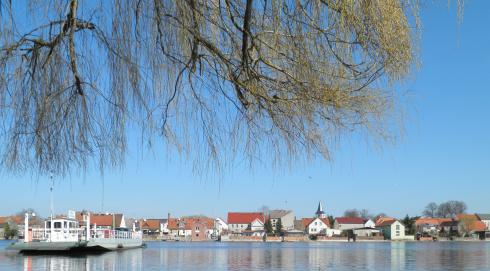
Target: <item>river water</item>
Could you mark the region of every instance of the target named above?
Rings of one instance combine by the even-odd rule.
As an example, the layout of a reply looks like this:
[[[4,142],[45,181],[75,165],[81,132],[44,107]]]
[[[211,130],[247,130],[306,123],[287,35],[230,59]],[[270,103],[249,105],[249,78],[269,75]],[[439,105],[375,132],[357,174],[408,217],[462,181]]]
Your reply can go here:
[[[490,242],[442,242],[418,243],[414,242],[404,243],[318,243],[238,243],[200,242],[193,243],[175,242],[149,242],[147,248],[105,253],[101,255],[93,255],[73,257],[52,255],[42,256],[28,256],[5,250],[8,241],[0,241],[0,270],[146,270],[283,270],[468,270],[490,270]]]

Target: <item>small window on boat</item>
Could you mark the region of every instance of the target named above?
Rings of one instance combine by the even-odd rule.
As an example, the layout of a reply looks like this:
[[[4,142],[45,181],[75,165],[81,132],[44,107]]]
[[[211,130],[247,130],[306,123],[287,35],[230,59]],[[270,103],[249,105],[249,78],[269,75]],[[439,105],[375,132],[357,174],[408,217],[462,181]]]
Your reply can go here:
[[[63,222],[63,227],[66,228],[67,228],[67,222],[65,222],[67,221]]]
[[[46,222],[46,228],[50,228],[51,226],[51,222]]]
[[[54,228],[61,228],[61,222],[54,222]]]

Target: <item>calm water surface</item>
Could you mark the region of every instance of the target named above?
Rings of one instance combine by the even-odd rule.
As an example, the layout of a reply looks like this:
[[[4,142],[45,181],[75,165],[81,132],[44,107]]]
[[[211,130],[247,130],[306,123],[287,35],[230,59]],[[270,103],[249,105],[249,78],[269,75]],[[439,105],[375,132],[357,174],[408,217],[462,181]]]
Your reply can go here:
[[[8,245],[8,241],[0,241],[0,270],[186,270],[490,270],[490,242],[449,242],[427,243],[269,243],[172,243],[158,242],[148,243],[148,248],[77,257],[57,256],[26,256],[3,249]]]

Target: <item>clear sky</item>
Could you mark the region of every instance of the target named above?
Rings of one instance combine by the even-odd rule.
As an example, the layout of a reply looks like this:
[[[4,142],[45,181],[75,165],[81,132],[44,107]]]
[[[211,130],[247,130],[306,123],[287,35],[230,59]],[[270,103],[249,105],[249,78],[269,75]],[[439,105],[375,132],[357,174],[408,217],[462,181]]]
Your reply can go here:
[[[318,159],[309,164],[294,165],[287,169],[274,169],[256,166],[252,172],[239,165],[218,177],[209,174],[202,176],[193,173],[192,164],[178,158],[176,154],[162,155],[159,149],[143,155],[133,145],[124,169],[105,173],[103,177],[96,170],[87,172],[84,176],[74,176],[64,179],[55,178],[55,213],[66,213],[67,209],[123,212],[130,217],[165,217],[169,211],[173,216],[200,214],[225,217],[228,211],[254,211],[263,205],[273,208],[293,209],[298,217],[312,216],[319,200],[323,201],[327,213],[339,216],[348,208],[365,208],[374,213],[383,212],[393,216],[419,215],[427,203],[433,201],[464,200],[472,212],[490,212],[490,91],[490,15],[490,1],[466,1],[463,23],[458,26],[454,7],[448,9],[445,1],[439,1],[439,5],[432,4],[422,7],[423,35],[421,43],[421,68],[401,86],[401,90],[410,94],[409,102],[403,106],[407,108],[404,136],[397,144],[377,146],[356,138],[347,139],[335,149],[333,162]],[[25,176],[0,175],[0,215],[10,214],[31,206],[46,217],[49,213],[49,180],[26,172]]]

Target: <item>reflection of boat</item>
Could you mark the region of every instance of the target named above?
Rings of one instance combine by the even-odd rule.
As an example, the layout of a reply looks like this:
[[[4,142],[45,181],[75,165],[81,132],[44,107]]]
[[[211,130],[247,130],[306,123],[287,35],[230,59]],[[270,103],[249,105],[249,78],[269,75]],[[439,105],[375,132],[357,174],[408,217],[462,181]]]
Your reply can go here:
[[[70,218],[52,218],[44,222],[44,229],[28,229],[28,214],[26,214],[24,239],[12,244],[8,249],[17,250],[21,252],[41,253],[58,252],[101,252],[113,250],[125,249],[142,247],[142,235],[140,231],[131,230],[124,228],[119,228],[115,230],[105,229],[90,228],[90,226],[80,227],[79,222],[74,217]],[[86,225],[90,225],[90,213],[84,214]]]

